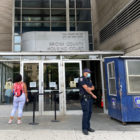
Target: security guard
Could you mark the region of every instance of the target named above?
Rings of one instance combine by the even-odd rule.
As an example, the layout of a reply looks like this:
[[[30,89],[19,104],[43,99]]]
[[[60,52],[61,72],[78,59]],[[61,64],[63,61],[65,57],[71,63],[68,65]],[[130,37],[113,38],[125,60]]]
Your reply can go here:
[[[93,85],[91,79],[90,81],[91,73],[90,75],[91,71],[87,68],[83,70],[83,76],[79,78],[79,87],[80,91],[81,103],[83,113],[82,120],[82,130],[83,134],[88,135],[88,131],[90,132],[94,132],[95,130],[90,127],[90,121],[92,113],[93,98],[96,99],[98,98],[93,94],[92,90],[94,90],[95,89]]]

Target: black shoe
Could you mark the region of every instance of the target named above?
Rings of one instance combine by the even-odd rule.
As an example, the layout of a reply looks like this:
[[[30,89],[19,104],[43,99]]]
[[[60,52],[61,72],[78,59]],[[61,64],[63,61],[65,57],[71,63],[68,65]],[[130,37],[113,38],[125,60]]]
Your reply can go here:
[[[88,131],[91,132],[95,132],[95,130],[91,128],[89,128]]]
[[[84,135],[88,135],[88,131],[86,130],[84,130],[82,131]]]

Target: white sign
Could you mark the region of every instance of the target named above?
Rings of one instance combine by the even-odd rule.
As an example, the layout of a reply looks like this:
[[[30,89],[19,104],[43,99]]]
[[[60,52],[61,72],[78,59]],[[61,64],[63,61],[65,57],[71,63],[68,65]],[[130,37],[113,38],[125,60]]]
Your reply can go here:
[[[56,88],[56,82],[49,82],[49,87],[54,88]]]
[[[74,82],[77,83],[78,83],[79,78],[74,78]]]
[[[36,82],[30,82],[30,87],[32,88],[36,88]]]
[[[76,51],[89,51],[89,47],[88,32],[82,32],[79,31],[75,32],[28,32],[23,34],[22,37],[22,51],[32,51],[32,52],[36,51],[39,52],[37,51],[59,52]]]

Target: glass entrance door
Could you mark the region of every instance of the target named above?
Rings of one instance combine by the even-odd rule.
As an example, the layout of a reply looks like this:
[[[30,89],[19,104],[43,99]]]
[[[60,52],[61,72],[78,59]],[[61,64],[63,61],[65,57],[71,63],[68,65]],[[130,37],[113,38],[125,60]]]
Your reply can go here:
[[[56,101],[56,103],[57,111],[58,111],[60,107],[59,108],[60,103],[59,98],[59,81],[59,63],[57,62],[45,62],[41,61],[35,62],[29,62],[23,61],[22,64],[22,70],[21,72],[23,76],[23,80],[27,85],[28,94],[29,102],[30,103],[26,104],[24,108],[25,114],[31,113],[33,109],[33,103],[34,95],[36,95],[36,110],[39,115],[44,115],[49,113],[47,112],[52,112],[49,114],[52,114],[54,110],[54,101]],[[56,94],[56,100],[54,100],[54,94]],[[45,113],[46,112],[48,113]]]
[[[31,112],[33,109],[33,102],[35,96],[36,99],[36,111],[39,111],[39,94],[38,96],[39,90],[39,84],[40,80],[39,75],[39,63],[32,63],[28,62],[26,63],[27,62],[23,63],[22,68],[23,81],[26,83],[27,87],[29,102],[25,105],[24,110],[26,112]]]
[[[44,87],[43,85],[44,101],[44,109],[42,110],[47,111],[53,111],[54,109],[54,102],[56,101],[56,108],[58,112],[59,108],[59,102],[60,104],[59,97],[59,63],[55,62],[52,62],[48,63],[44,63],[43,66],[43,81],[44,85],[43,83]],[[54,94],[56,94],[56,100],[54,98]]]
[[[64,67],[65,71],[64,69],[65,75],[64,74],[65,80],[65,90],[66,106],[66,111],[72,111],[77,110],[75,111],[80,110],[81,110],[79,95],[78,81],[80,76],[82,75],[81,61],[76,61],[72,62],[70,61],[68,62],[64,62]]]

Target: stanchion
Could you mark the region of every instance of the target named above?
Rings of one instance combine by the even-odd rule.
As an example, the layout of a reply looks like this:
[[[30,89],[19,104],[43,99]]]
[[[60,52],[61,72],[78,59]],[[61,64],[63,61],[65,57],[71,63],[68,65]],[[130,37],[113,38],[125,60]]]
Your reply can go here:
[[[56,93],[54,91],[53,95],[54,93],[54,104],[55,102],[54,107],[54,120],[51,121],[53,122],[59,122],[61,121],[57,120],[56,107]],[[63,93],[61,92],[57,94]]]
[[[33,93],[33,115],[32,122],[28,124],[31,125],[37,125],[40,124],[35,122],[35,117],[36,105],[36,101],[37,93]]]

